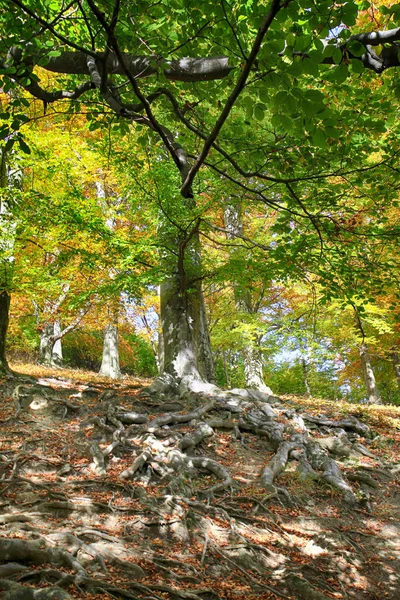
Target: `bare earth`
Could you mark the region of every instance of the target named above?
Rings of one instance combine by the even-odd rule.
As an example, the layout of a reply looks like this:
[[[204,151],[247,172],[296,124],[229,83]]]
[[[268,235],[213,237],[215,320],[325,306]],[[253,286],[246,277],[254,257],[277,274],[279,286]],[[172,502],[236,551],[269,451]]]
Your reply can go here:
[[[186,415],[210,399],[191,396],[174,399],[143,394],[143,382],[129,378],[116,385],[89,373],[14,366],[16,371],[35,374],[36,382],[17,378],[0,381],[0,597],[10,600],[41,598],[45,600],[128,598],[208,600],[246,598],[319,600],[330,599],[373,600],[400,599],[400,408],[391,407],[364,407],[291,397],[270,399],[278,423],[302,414],[337,421],[350,414],[370,427],[371,435],[356,440],[367,452],[334,457],[346,481],[350,483],[358,503],[349,506],[339,490],[315,478],[305,478],[298,468],[298,461],[292,459],[274,482],[276,494],[262,486],[259,477],[274,456],[267,438],[232,424],[236,414],[220,406],[209,408],[200,419],[180,422],[158,420],[161,415]],[[172,472],[162,458],[165,447],[176,448],[188,455],[188,466]],[[310,435],[323,441],[331,438],[332,426],[317,426],[310,421]],[[213,431],[188,447],[182,440],[191,440],[200,423],[209,423]],[[142,423],[128,422],[126,414],[142,415]],[[229,485],[221,481],[227,471],[231,477]],[[203,469],[198,458],[211,459]],[[214,463],[224,470],[212,473]]]

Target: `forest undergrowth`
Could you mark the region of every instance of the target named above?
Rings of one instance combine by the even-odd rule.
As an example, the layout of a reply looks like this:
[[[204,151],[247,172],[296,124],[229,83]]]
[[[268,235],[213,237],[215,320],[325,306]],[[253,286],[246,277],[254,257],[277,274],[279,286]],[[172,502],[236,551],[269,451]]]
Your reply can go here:
[[[18,364],[12,366],[17,375],[0,381],[0,597],[9,600],[51,600],[119,598],[189,600],[228,599],[375,600],[400,598],[400,408],[391,406],[365,406],[291,396],[277,397],[244,390],[223,391],[210,395],[147,392],[148,381],[128,378],[116,383],[84,371],[54,370]]]

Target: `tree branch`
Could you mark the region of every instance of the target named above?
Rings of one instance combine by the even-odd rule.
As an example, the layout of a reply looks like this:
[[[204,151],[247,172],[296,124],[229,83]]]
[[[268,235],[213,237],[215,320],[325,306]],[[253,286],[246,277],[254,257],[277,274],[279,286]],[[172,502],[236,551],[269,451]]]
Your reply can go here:
[[[190,170],[181,188],[181,192],[184,197],[190,197],[192,183],[198,171],[206,159],[211,148],[229,115],[237,99],[244,88],[252,67],[255,62],[263,40],[280,8],[280,0],[273,0],[271,7],[258,32],[249,56],[234,88],[229,96],[221,113],[213,129],[205,142],[202,150],[195,163]]]

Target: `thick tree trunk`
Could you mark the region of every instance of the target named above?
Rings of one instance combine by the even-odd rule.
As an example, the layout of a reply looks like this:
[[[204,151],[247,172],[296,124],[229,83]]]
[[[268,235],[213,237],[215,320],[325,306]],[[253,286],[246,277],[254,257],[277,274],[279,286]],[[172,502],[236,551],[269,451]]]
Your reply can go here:
[[[361,360],[363,375],[367,393],[368,401],[369,404],[381,404],[381,400],[379,391],[377,387],[374,373],[371,362],[367,345],[363,342],[359,347],[360,356]]]
[[[254,335],[248,342],[247,346],[243,352],[245,387],[258,390],[271,395],[273,394],[272,390],[265,384],[263,372],[263,361],[258,339]],[[239,203],[228,202],[225,207],[224,214],[225,228],[227,232],[227,238],[236,240],[243,235],[243,227],[241,211],[241,207]],[[250,290],[244,289],[239,284],[234,284],[234,297],[236,309],[238,313],[253,313]]]
[[[172,235],[167,230],[165,234],[169,247],[177,248],[176,258],[172,253],[166,257],[166,265],[170,273],[160,287],[160,298],[161,334],[162,349],[160,353],[163,373],[173,377],[185,387],[195,391],[211,391],[213,386],[209,384],[215,380],[215,374],[206,314],[201,282],[201,255],[198,231],[196,225],[189,231],[181,231]],[[182,209],[187,210],[187,204]],[[160,231],[160,236],[165,232]]]
[[[118,327],[117,323],[107,324],[104,330],[104,337],[102,361],[101,367],[99,373],[100,375],[114,379],[117,379],[121,377],[118,343]]]
[[[200,283],[196,283],[190,290],[182,289],[182,282],[179,276],[174,277],[170,276],[160,287],[162,337],[163,345],[163,371],[184,380],[189,383],[196,381],[212,382],[214,378],[214,367],[211,350],[203,297]]]
[[[9,372],[8,364],[6,358],[6,338],[8,326],[9,318],[9,313],[10,297],[7,291],[5,290],[0,292],[0,375],[3,375]]]

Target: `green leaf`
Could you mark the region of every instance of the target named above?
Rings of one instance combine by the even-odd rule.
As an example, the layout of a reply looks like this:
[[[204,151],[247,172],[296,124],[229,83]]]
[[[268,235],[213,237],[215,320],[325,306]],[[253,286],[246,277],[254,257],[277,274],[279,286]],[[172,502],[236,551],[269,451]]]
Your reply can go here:
[[[22,151],[26,154],[31,154],[31,150],[27,143],[21,138],[23,137],[19,137],[18,140],[19,145]]]
[[[356,40],[350,40],[347,45],[347,47],[350,53],[357,57],[361,57],[365,52],[366,51],[365,46]]]
[[[350,61],[352,72],[353,72],[357,74],[363,73],[365,70],[365,68],[361,60],[353,59]]]
[[[349,69],[347,64],[343,63],[341,63],[335,70],[333,75],[333,79],[339,84],[343,83],[347,78],[349,75]]]
[[[320,128],[317,128],[313,134],[312,138],[315,145],[319,147],[323,148],[326,146],[327,140],[326,135],[324,130]]]
[[[332,57],[335,64],[340,64],[343,58],[343,54],[341,49],[338,47],[336,47],[333,53]]]
[[[259,121],[262,121],[264,118],[264,113],[265,115],[263,108],[258,104],[257,104],[254,109],[254,114],[255,118]]]
[[[304,73],[317,77],[319,73],[319,68],[318,62],[315,61],[310,58],[305,58],[302,63],[302,65]]]

